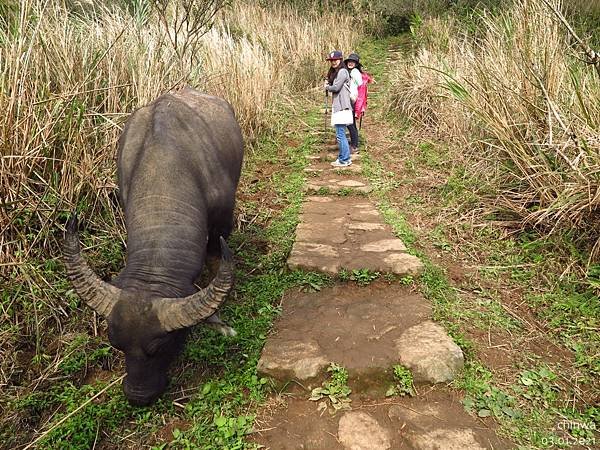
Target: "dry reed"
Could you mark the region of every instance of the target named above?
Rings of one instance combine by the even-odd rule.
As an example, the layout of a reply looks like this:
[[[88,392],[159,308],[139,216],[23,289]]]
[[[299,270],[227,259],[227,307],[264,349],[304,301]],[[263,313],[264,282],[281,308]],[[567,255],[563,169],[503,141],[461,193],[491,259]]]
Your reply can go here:
[[[16,254],[27,254],[38,242],[30,242],[19,235],[19,219],[45,229],[58,211],[69,211],[81,198],[106,205],[114,187],[114,152],[121,125],[131,111],[171,88],[187,83],[229,100],[233,105],[246,137],[251,140],[273,120],[270,111],[276,98],[289,97],[313,84],[317,79],[323,56],[331,47],[350,48],[358,34],[350,32],[338,37],[334,30],[339,28],[352,29],[350,17],[325,13],[319,17],[301,16],[291,9],[280,6],[265,9],[253,3],[238,2],[231,7],[235,14],[223,11],[210,31],[199,39],[193,54],[179,55],[166,38],[158,18],[150,12],[142,21],[117,8],[108,9],[96,4],[94,16],[86,17],[75,16],[59,2],[29,0],[22,3],[14,34],[5,29],[0,37],[0,107],[5,112],[0,118],[1,154],[0,191],[2,195],[2,243],[0,253],[0,265],[13,265]],[[47,233],[40,233],[37,239],[43,239]],[[86,208],[89,214],[98,210]]]
[[[600,80],[594,70],[577,58],[584,57],[570,43],[568,34],[551,10],[541,1],[517,0],[512,7],[496,16],[484,14],[481,18],[481,28],[476,38],[465,32],[457,22],[430,19],[414,35],[424,45],[414,57],[400,64],[394,75],[393,87],[390,97],[393,107],[445,139],[453,139],[468,146],[465,156],[471,160],[470,166],[478,169],[477,175],[497,188],[496,195],[489,199],[495,208],[518,218],[524,227],[538,227],[549,232],[569,229],[586,234],[594,240],[598,237],[597,214],[600,207],[600,140],[598,133],[600,122]],[[549,0],[559,10],[562,4],[556,0]]]

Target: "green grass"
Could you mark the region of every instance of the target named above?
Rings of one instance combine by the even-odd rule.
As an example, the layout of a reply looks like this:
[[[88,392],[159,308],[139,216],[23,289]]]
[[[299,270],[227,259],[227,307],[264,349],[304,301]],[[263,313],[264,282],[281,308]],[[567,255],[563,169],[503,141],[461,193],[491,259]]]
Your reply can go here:
[[[600,303],[596,294],[587,288],[583,287],[577,280],[567,279],[560,282],[554,289],[544,293],[527,295],[527,300],[536,310],[539,317],[546,322],[549,332],[560,342],[575,353],[577,367],[585,373],[588,383],[600,377],[600,337],[598,332],[600,328]]]
[[[107,345],[99,339],[91,339],[88,334],[77,334],[69,344],[66,349],[64,359],[60,362],[58,367],[60,371],[66,375],[70,375],[75,374],[83,370],[98,365],[102,365],[102,362],[110,358],[113,352],[113,348]]]
[[[441,151],[442,147],[431,142],[423,142],[418,144],[417,149],[417,159],[420,164],[426,167],[434,168],[438,168],[447,162],[447,156],[445,152]]]
[[[406,35],[399,35],[397,36],[388,36],[382,39],[375,39],[369,38],[364,40],[359,44],[358,49],[363,67],[368,73],[374,76],[376,80],[380,79],[384,80],[387,73],[386,60],[388,53],[388,48],[395,46],[402,46],[406,45],[407,39]]]
[[[462,379],[455,381],[456,386],[465,390],[467,394],[463,402],[467,410],[475,413],[480,417],[486,417],[493,416],[499,419],[512,418],[514,419],[521,418],[523,414],[516,406],[516,398],[508,393],[492,384],[493,376],[489,370],[472,360],[465,368]]]

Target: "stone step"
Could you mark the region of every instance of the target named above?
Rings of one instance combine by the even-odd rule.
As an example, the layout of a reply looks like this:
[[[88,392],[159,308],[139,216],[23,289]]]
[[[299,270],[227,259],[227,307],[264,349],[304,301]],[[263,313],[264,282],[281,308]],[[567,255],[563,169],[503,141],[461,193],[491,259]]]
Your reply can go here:
[[[368,269],[374,272],[389,273],[400,275],[417,275],[424,269],[421,261],[416,257],[407,253],[406,248],[400,239],[395,237],[390,226],[384,222],[383,218],[372,203],[366,198],[333,196],[308,196],[301,210],[300,223],[296,231],[296,239],[287,263],[290,268],[318,271],[336,275],[343,269],[351,270]],[[306,185],[316,193],[321,189],[341,190],[346,189],[369,189],[370,187],[346,176],[330,177],[332,178],[311,180]]]
[[[491,421],[477,420],[466,413],[458,398],[452,393],[435,390],[425,395],[411,398],[395,398],[375,401],[363,400],[352,400],[352,411],[340,411],[335,414],[324,412],[321,404],[298,397],[280,398],[278,404],[256,419],[260,426],[253,434],[252,441],[268,449],[279,450],[317,449],[322,450],[390,450],[394,449],[425,450],[483,450],[488,449],[501,450],[513,448],[495,435]]]
[[[309,181],[304,188],[305,192],[312,194],[338,194],[342,193],[349,194],[367,194],[372,192],[372,188],[359,181],[346,179],[338,180],[329,178],[331,179],[325,180]]]
[[[378,282],[362,287],[340,284],[314,293],[290,292],[284,296],[281,317],[276,321],[275,332],[266,342],[257,368],[261,375],[272,378],[280,388],[292,382],[299,382],[308,389],[318,386],[326,379],[328,366],[333,362],[344,367],[349,373],[349,385],[355,393],[383,397],[393,381],[393,366],[400,363],[411,369],[416,383],[437,383],[451,381],[462,368],[464,362],[462,352],[440,326],[430,320],[431,309],[428,301],[401,285]]]

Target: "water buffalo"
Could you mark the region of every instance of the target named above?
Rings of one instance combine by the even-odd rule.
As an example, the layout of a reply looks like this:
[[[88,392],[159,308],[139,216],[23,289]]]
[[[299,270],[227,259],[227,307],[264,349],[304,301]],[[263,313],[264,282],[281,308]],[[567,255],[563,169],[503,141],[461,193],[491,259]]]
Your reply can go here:
[[[224,100],[197,92],[187,87],[176,92],[165,94],[150,104],[135,111],[129,119],[119,140],[117,160],[119,191],[127,232],[126,265],[115,279],[108,283],[96,276],[80,255],[76,217],[68,222],[65,237],[64,258],[68,276],[80,297],[99,314],[108,319],[108,338],[114,347],[124,352],[127,374],[123,383],[123,390],[131,404],[147,405],[155,401],[168,385],[167,368],[182,348],[188,328],[204,320],[226,334],[234,334],[233,330],[220,321],[215,313],[233,286],[233,267],[232,256],[224,240],[232,231],[235,194],[240,175],[243,155],[243,139],[231,106]],[[207,255],[218,255],[222,256],[217,274],[207,287],[198,291],[193,285],[204,266]]]

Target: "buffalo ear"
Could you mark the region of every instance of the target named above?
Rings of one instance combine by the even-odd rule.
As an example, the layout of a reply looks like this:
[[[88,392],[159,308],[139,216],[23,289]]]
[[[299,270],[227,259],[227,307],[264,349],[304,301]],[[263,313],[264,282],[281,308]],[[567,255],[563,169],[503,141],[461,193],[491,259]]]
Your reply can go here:
[[[67,272],[67,275],[76,291],[84,302],[102,316],[108,317],[121,294],[121,290],[110,284],[100,279],[91,269],[80,253],[80,246],[78,238],[78,221],[76,213],[73,213],[67,223],[63,247],[63,257]]]
[[[168,332],[192,326],[209,317],[217,311],[233,287],[234,283],[234,266],[232,253],[222,236],[220,240],[221,248],[221,259],[218,273],[206,288],[200,290],[196,293],[184,298],[161,298],[156,300],[155,307],[157,315],[163,329]]]

